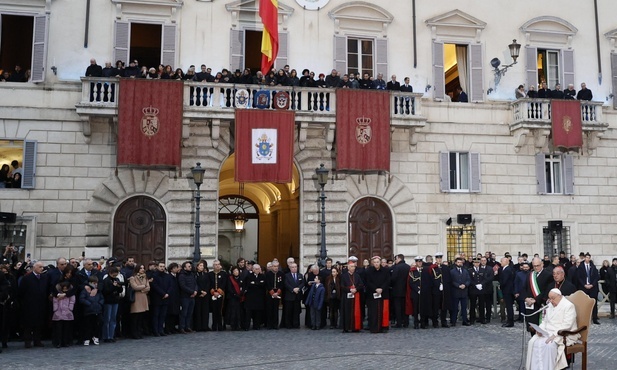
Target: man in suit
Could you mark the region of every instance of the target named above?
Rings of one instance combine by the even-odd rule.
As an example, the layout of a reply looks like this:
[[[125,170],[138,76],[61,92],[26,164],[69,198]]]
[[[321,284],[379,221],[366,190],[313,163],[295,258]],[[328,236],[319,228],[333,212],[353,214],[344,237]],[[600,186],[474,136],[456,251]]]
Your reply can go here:
[[[552,274],[549,270],[544,268],[543,261],[538,257],[534,257],[532,260],[532,265],[533,271],[531,271],[525,287],[525,301],[526,307],[533,307],[530,309],[526,309],[526,313],[530,314],[537,311],[545,302],[553,280]],[[539,324],[540,316],[539,312],[528,318],[528,322]]]
[[[499,278],[500,286],[506,308],[506,313],[507,321],[501,327],[513,327],[514,325],[513,303],[514,299],[514,291],[515,271],[513,267],[509,265],[510,259],[504,256],[501,260],[501,267],[498,274]]]
[[[523,322],[523,315],[525,304],[525,296],[524,292],[525,288],[525,284],[527,283],[529,277],[530,265],[525,262],[520,264],[520,270],[515,270],[514,291],[514,296],[519,308],[519,316],[518,321]]]
[[[609,289],[610,319],[615,319],[615,304],[617,301],[617,258],[613,258],[611,267],[608,268],[607,273],[607,278]]]
[[[595,301],[592,314],[593,324],[600,324],[598,319],[597,300],[599,289],[598,283],[599,281],[599,272],[591,260],[590,252],[585,254],[585,260],[577,267],[577,277],[578,285],[581,289],[584,292]]]
[[[284,274],[279,269],[279,261],[273,261],[270,270],[266,274],[266,288],[268,293],[266,297],[266,321],[268,328],[278,330],[278,326],[279,322],[278,318],[279,306],[282,296],[282,292],[284,288]]]
[[[458,102],[465,103],[469,102],[468,101],[468,97],[466,93],[467,92],[464,92],[460,86],[456,88],[456,91],[458,95]]]
[[[470,316],[470,323],[473,324],[476,322],[476,311],[479,304],[479,322],[485,324],[484,295],[486,275],[486,268],[480,270],[480,259],[476,258],[473,261],[473,267],[469,270],[470,274],[471,282],[469,289],[469,294],[470,306],[469,310]]]
[[[244,301],[245,313],[245,319],[244,330],[249,330],[251,321],[252,319],[254,331],[261,329],[263,313],[265,309],[266,289],[266,280],[265,275],[261,273],[261,268],[259,264],[254,264],[253,267],[252,273],[248,274],[244,281],[245,303]]]
[[[285,288],[284,299],[286,303],[284,306],[285,327],[289,329],[294,328],[300,328],[300,323],[301,304],[302,296],[302,289],[304,286],[304,280],[302,274],[298,273],[298,267],[296,263],[293,263],[289,265],[290,272],[285,275]]]
[[[165,270],[166,267],[164,262],[158,262],[157,269],[153,276],[153,280],[150,285],[151,286],[151,290],[149,294],[150,300],[150,308],[152,312],[152,328],[154,336],[165,336],[164,329],[164,324],[167,313],[168,304],[173,281],[168,275]]]
[[[467,316],[467,308],[468,288],[471,282],[471,279],[468,271],[463,266],[463,257],[457,257],[455,263],[455,267],[450,272],[452,280],[452,295],[453,303],[451,315],[451,326],[455,326],[457,321],[459,306],[460,305],[463,326],[470,326]]]
[[[407,282],[410,266],[405,262],[405,258],[403,254],[398,254],[395,258],[395,264],[392,269],[391,280],[391,286],[392,288],[391,293],[394,309],[394,313],[396,320],[395,328],[408,327],[409,325],[409,317],[405,313],[405,299],[407,291]]]
[[[48,276],[43,274],[44,264],[39,261],[33,265],[32,272],[25,275],[22,279],[19,285],[18,292],[21,304],[21,314],[23,329],[24,344],[26,348],[31,348],[34,340],[34,347],[45,347],[41,341],[42,330],[47,322],[48,312],[49,293]]]

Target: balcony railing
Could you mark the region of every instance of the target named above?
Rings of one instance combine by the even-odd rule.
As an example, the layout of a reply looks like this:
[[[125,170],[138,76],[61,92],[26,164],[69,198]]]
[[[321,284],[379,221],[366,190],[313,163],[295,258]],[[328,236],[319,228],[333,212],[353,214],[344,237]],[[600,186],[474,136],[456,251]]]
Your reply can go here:
[[[240,104],[235,95],[241,90],[242,99],[246,99],[248,103],[241,108],[251,109],[258,108],[256,97],[260,92],[265,92],[269,99],[269,105],[265,109],[276,109],[276,94],[281,91],[288,92],[290,101],[287,109],[302,113],[307,113],[334,117],[336,113],[336,89],[251,85],[207,83],[188,81],[184,83],[184,94],[183,99],[185,111],[190,111],[194,114],[203,112],[230,113]],[[79,112],[93,114],[98,110],[103,115],[111,115],[111,108],[117,112],[120,90],[120,80],[116,78],[82,78],[82,94],[81,101],[77,106]],[[386,91],[390,94],[392,119],[407,119],[418,120],[422,114],[421,100],[422,94]]]
[[[538,126],[543,126],[547,124],[551,125],[551,100],[545,99],[517,99],[513,104],[514,119],[511,126],[523,126],[527,125]],[[604,126],[602,110],[602,102],[586,101],[581,101],[581,116],[583,128],[587,127]]]

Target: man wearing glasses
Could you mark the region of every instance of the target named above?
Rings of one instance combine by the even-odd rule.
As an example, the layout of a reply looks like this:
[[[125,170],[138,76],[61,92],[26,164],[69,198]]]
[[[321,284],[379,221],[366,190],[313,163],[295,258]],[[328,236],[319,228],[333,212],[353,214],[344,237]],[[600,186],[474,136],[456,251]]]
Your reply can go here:
[[[548,269],[544,269],[543,261],[540,258],[536,257],[532,259],[532,270],[526,283],[524,292],[526,313],[529,314],[533,313],[539,309],[545,302],[547,298],[547,294],[551,286],[554,282],[552,274]],[[539,324],[540,318],[540,313],[536,313],[528,318],[527,321],[532,323]]]

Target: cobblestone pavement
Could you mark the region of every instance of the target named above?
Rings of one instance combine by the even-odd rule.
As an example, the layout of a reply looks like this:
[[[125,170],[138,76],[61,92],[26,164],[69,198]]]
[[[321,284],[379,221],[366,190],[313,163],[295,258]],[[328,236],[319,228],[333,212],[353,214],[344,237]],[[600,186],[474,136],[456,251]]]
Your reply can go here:
[[[25,349],[21,342],[11,342],[0,356],[2,369],[31,369],[44,366],[49,369],[113,368],[117,366],[126,369],[162,369],[188,367],[196,367],[208,369],[270,369],[274,368],[293,369],[323,368],[336,369],[360,368],[365,369],[424,369],[430,366],[435,369],[520,369],[523,340],[529,340],[529,335],[524,336],[521,323],[516,323],[514,328],[503,328],[494,319],[492,324],[461,327],[420,330],[406,329],[391,329],[387,334],[371,334],[367,332],[342,334],[340,330],[326,329],[315,331],[304,329],[270,331],[266,330],[243,332],[210,332],[154,338],[148,337],[141,340],[120,340],[116,343],[55,349],[47,341],[45,348]],[[589,344],[589,369],[600,370],[614,369],[617,358],[617,320],[601,319],[601,325],[592,325]],[[580,355],[574,368],[580,369]]]

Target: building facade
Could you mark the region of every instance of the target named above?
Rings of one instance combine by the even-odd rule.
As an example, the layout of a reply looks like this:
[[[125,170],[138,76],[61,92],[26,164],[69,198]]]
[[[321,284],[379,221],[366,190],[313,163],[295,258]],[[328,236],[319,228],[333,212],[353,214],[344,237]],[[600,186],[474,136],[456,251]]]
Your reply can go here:
[[[185,82],[182,130],[182,166],[172,169],[117,166],[119,79],[82,79],[90,57],[99,63],[136,60],[150,68],[163,64],[187,70],[189,66],[205,64],[213,70],[259,69],[261,24],[258,13],[259,1],[185,0],[115,0],[74,2],[50,0],[0,0],[1,28],[0,67],[11,72],[16,64],[32,71],[29,83],[0,82],[0,159],[3,165],[17,159],[24,169],[21,189],[0,189],[0,212],[16,213],[16,221],[3,223],[3,243],[13,242],[34,259],[48,261],[59,257],[129,255],[145,260],[179,261],[192,258],[194,246],[195,188],[190,169],[199,162],[206,170],[201,191],[201,255],[209,260],[219,257],[232,262],[239,256],[264,262],[294,256],[305,266],[314,262],[321,248],[319,189],[314,170],[322,163],[331,170],[326,192],[327,251],[334,260],[343,260],[350,255],[415,255],[496,252],[552,254],[562,250],[569,254],[587,251],[600,261],[616,255],[617,160],[615,94],[617,79],[617,22],[611,16],[617,5],[606,2],[597,10],[571,0],[551,9],[537,2],[476,1],[424,3],[405,1],[374,2],[331,0],[279,0],[279,55],[275,65],[328,74],[333,70],[376,75],[409,77],[414,93],[390,92],[391,132],[390,172],[362,174],[336,170],[336,89],[286,88],[295,98],[296,121],[293,182],[286,184],[234,182],[233,135],[236,86]],[[540,83],[580,86],[584,81],[593,92],[593,100],[582,104],[583,144],[579,151],[561,152],[552,145],[550,100],[513,100],[516,86],[536,86]],[[232,221],[238,212],[248,219],[243,233],[235,232]],[[491,62],[494,57],[509,67],[506,74],[496,75]],[[514,39],[522,46],[515,64],[507,45]],[[458,103],[457,86],[467,93],[470,103]],[[411,110],[397,109],[403,101],[411,101]],[[200,89],[212,91],[204,96],[195,95]]]

